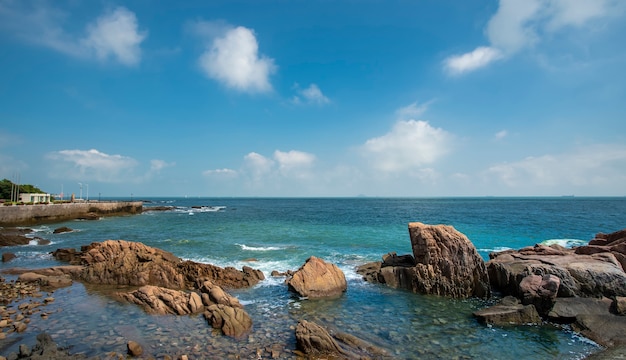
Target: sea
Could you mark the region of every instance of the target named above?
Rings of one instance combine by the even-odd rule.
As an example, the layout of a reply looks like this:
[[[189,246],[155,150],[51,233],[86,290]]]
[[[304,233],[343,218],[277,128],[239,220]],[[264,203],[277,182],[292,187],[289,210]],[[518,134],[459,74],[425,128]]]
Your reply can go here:
[[[123,289],[77,284],[53,292],[54,301],[44,307],[47,316],[32,316],[27,332],[10,334],[0,342],[0,356],[18,351],[21,343],[33,345],[37,334],[45,332],[72,353],[82,353],[89,357],[105,356],[111,352],[125,353],[127,340],[139,341],[146,354],[156,357],[188,355],[190,359],[242,359],[275,358],[295,359],[295,327],[300,319],[315,321],[331,330],[349,333],[385,350],[395,359],[580,359],[602,349],[597,344],[579,335],[566,325],[555,324],[508,326],[489,326],[478,323],[471,313],[492,304],[499,296],[489,300],[473,299],[459,300],[418,294],[364,281],[355,271],[357,266],[380,259],[386,253],[408,254],[412,252],[407,226],[409,222],[452,225],[470,239],[486,261],[491,252],[554,243],[569,247],[585,244],[599,232],[609,233],[626,228],[626,198],[566,197],[515,198],[488,197],[466,198],[146,198],[143,207],[172,206],[168,211],[149,211],[136,215],[103,218],[96,221],[71,221],[35,226],[33,235],[50,240],[50,245],[32,245],[1,248],[18,256],[12,262],[0,264],[0,270],[12,267],[35,268],[64,265],[51,257],[50,252],[59,248],[73,248],[110,239],[136,241],[171,252],[180,258],[227,267],[249,266],[263,271],[266,279],[254,287],[228,291],[240,300],[253,320],[253,330],[242,339],[232,339],[213,329],[202,316],[150,316],[136,306],[120,302],[110,295]],[[303,299],[288,291],[284,277],[271,277],[271,271],[297,270],[312,255],[339,266],[348,280],[348,290],[340,298],[321,300]],[[74,230],[68,233],[53,234],[54,229],[64,225]]]

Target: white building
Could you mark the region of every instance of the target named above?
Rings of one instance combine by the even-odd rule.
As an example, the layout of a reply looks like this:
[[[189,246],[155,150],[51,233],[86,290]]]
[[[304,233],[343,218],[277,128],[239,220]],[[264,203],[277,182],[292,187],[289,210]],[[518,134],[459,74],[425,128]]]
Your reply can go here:
[[[23,193],[21,194],[20,195],[20,201],[24,203],[50,203],[51,199],[51,198],[50,194],[38,193]]]

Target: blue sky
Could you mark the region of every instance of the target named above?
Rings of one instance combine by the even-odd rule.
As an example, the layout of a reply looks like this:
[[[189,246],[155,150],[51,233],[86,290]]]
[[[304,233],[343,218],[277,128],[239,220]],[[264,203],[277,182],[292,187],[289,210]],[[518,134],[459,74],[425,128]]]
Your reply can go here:
[[[53,193],[80,194],[80,182],[91,196],[345,196],[493,196],[626,195],[626,3],[620,0],[380,1],[56,1],[0,0],[0,178],[19,179]]]

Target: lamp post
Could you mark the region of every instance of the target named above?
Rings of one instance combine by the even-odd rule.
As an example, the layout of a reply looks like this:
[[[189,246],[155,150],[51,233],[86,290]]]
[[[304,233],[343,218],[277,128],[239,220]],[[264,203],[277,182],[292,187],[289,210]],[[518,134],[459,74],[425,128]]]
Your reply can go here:
[[[89,186],[88,184],[84,184],[86,185],[86,199],[88,203],[89,200]]]
[[[83,184],[79,182],[78,185],[79,183],[80,189],[80,194],[79,199],[82,200],[82,192]]]

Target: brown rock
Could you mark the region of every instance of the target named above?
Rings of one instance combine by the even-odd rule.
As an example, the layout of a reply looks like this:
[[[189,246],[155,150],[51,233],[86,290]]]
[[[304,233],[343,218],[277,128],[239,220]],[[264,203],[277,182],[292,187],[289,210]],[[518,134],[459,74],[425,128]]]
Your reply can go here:
[[[482,323],[497,325],[501,326],[504,325],[541,324],[542,320],[534,305],[522,305],[517,298],[508,296],[502,299],[500,303],[491,307],[474,312],[473,315]]]
[[[221,329],[225,335],[236,338],[240,338],[249,333],[252,327],[252,320],[245,310],[242,308],[231,307],[223,304],[213,304],[208,307],[205,312],[204,315],[208,322],[216,329]]]
[[[520,283],[520,292],[522,296],[522,303],[525,305],[533,304],[540,314],[546,315],[551,309],[557,296],[560,283],[560,279],[553,275],[544,275],[543,277],[538,275],[527,275]]]
[[[322,327],[315,323],[304,320],[300,320],[296,328],[296,345],[297,349],[308,355],[318,356],[325,356],[329,355],[341,358],[345,355],[343,350],[329,333]]]
[[[567,298],[557,298],[553,307],[548,315],[551,320],[561,323],[572,323],[580,315],[600,315],[609,314],[609,310],[612,302],[609,298],[592,298],[571,297]]]
[[[626,340],[624,338],[624,334],[626,334],[626,317],[605,313],[607,314],[584,314],[576,316],[576,322],[572,325],[573,329],[579,332],[584,336],[594,341],[603,346],[610,347],[626,344]]]
[[[316,298],[331,297],[340,295],[347,290],[347,284],[344,273],[334,264],[327,263],[317,257],[311,256],[300,269],[296,271],[293,275],[287,282],[289,289],[303,297]]]
[[[128,341],[127,346],[127,351],[129,355],[135,357],[140,356],[143,354],[143,350],[142,346],[138,343],[134,341],[130,340],[132,341]]]
[[[413,252],[416,264],[412,276],[412,290],[420,293],[441,295],[459,298],[474,297],[486,297],[490,296],[489,280],[484,262],[473,245],[466,236],[459,232],[451,226],[441,225],[430,225],[417,222],[408,224]]]
[[[8,262],[16,258],[16,256],[15,254],[10,252],[7,252],[2,254],[2,262]]]
[[[184,292],[179,290],[175,290],[149,285],[145,285],[136,290],[129,293],[116,293],[119,297],[129,302],[134,303],[142,307],[148,313],[163,315],[167,314],[180,315],[185,315],[198,313],[204,310],[204,306],[202,306],[198,294]]]
[[[612,303],[611,310],[614,314],[622,316],[626,316],[626,297],[621,297],[619,296],[614,299]]]

